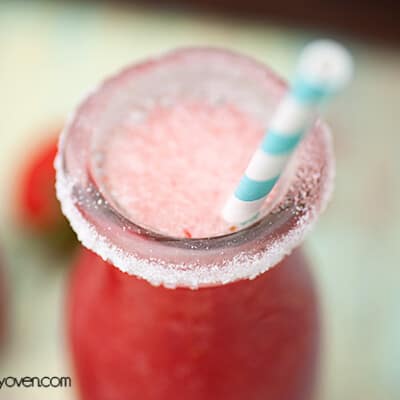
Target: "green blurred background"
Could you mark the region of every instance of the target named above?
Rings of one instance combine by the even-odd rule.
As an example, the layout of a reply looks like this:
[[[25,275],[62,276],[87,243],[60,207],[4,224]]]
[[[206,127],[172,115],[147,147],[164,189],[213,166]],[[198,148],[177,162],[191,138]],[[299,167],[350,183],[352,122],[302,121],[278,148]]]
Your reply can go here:
[[[176,1],[172,8],[163,2],[146,4],[72,2],[0,1],[0,199],[0,245],[4,270],[7,319],[6,336],[0,358],[0,376],[71,375],[65,343],[63,301],[71,257],[51,250],[33,234],[16,223],[14,194],[21,165],[35,147],[52,135],[84,93],[103,78],[126,64],[178,46],[202,45],[223,46],[243,52],[267,63],[286,78],[290,77],[298,51],[310,39],[326,36],[343,41],[355,55],[356,76],[351,87],[326,110],[326,117],[334,131],[337,160],[336,191],[330,207],[307,242],[307,251],[312,257],[322,299],[325,325],[324,354],[318,400],[360,399],[371,400],[400,398],[400,165],[399,157],[400,141],[400,34],[385,18],[397,16],[386,1],[376,8],[376,27],[373,16],[353,21],[337,14],[337,18],[321,19],[326,10],[341,10],[339,2],[337,9],[332,9],[333,2],[320,3],[322,13],[296,13],[289,0],[282,2],[287,9],[269,15],[267,9],[255,19],[249,14],[243,17],[224,13],[223,3],[215,13],[210,1],[205,12]],[[74,399],[74,389],[32,389],[1,389],[0,399]],[[361,2],[356,2],[353,7],[363,7]]]

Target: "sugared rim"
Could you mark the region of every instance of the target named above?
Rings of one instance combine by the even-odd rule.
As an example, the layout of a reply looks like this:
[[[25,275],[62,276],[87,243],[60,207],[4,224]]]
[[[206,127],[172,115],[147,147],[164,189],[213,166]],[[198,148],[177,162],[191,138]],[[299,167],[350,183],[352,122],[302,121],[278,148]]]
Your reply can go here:
[[[187,239],[166,236],[144,229],[113,210],[124,223],[144,237],[151,240],[154,245],[180,249],[187,249],[196,253],[195,262],[172,262],[156,257],[143,257],[114,244],[110,237],[103,234],[80,213],[72,194],[75,182],[72,176],[67,176],[63,163],[61,151],[64,147],[69,130],[85,104],[96,97],[106,84],[116,79],[123,74],[129,74],[165,60],[191,54],[220,57],[251,65],[258,69],[262,68],[266,75],[276,80],[278,84],[285,84],[263,65],[247,57],[226,50],[205,48],[175,50],[165,55],[124,69],[107,80],[97,88],[89,93],[70,116],[60,137],[58,154],[55,161],[56,175],[56,190],[63,212],[83,245],[114,265],[122,271],[145,279],[154,285],[163,285],[170,288],[183,286],[193,288],[229,283],[241,279],[252,279],[277,264],[297,247],[314,225],[319,214],[325,210],[333,189],[334,171],[334,159],[329,128],[323,122],[319,121],[308,136],[318,136],[324,159],[324,177],[319,181],[317,202],[300,209],[293,208],[290,220],[284,233],[269,241],[267,247],[257,253],[242,251],[239,246],[236,254],[217,264],[199,262],[198,253],[213,249],[223,249],[224,244],[234,247],[236,243],[240,243],[256,230],[262,233],[271,222],[271,215],[281,212],[283,203],[292,200],[285,197],[269,214],[254,225],[237,232],[213,238]],[[298,179],[293,175],[288,192],[293,185],[299,184]],[[312,164],[312,156],[302,162]],[[302,143],[298,152],[304,152]]]

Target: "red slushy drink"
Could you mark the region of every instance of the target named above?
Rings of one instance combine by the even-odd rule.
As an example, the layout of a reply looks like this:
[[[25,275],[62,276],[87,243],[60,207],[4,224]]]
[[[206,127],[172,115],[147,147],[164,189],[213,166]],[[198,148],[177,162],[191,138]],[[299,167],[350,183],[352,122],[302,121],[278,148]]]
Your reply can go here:
[[[285,90],[285,84],[265,67],[248,58],[220,50],[187,49],[127,69],[107,81],[81,104],[65,130],[60,143],[57,190],[63,209],[84,245],[102,257],[84,249],[78,260],[70,288],[68,307],[68,326],[74,366],[82,400],[212,400],[309,400],[312,396],[318,361],[319,327],[317,300],[306,262],[299,250],[293,252],[325,206],[329,195],[333,170],[329,133],[319,121],[296,152],[285,173],[267,200],[261,220],[244,229],[227,224],[221,217],[221,208],[232,191],[264,133],[272,112]]]

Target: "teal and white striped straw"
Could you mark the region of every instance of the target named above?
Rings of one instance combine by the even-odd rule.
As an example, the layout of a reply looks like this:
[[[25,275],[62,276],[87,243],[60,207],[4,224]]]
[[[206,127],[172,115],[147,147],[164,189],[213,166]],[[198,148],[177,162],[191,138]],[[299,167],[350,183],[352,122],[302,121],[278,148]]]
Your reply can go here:
[[[346,85],[352,76],[353,67],[352,58],[348,51],[341,45],[331,40],[318,40],[307,45],[301,53],[294,83],[279,105],[271,120],[269,128],[260,146],[254,154],[246,170],[235,191],[226,204],[222,211],[223,218],[229,223],[242,226],[257,219],[260,208],[280,177],[290,157],[312,124],[316,110],[319,105]]]

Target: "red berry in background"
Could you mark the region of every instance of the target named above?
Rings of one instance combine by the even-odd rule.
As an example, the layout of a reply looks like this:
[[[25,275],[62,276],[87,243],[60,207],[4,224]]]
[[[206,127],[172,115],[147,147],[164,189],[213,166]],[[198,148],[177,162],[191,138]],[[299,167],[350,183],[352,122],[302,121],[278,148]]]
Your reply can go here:
[[[55,137],[49,140],[39,148],[35,149],[25,164],[21,177],[19,199],[19,210],[22,223],[40,231],[52,230],[62,219],[62,215],[55,193],[55,170],[53,165],[57,150],[57,138]]]
[[[21,168],[17,196],[17,215],[20,223],[23,227],[35,232],[50,243],[52,247],[61,247],[68,248],[67,244],[75,243],[75,238],[69,225],[61,211],[60,205],[56,197],[54,160],[57,153],[58,133],[56,131],[54,136],[36,145],[21,163]]]

